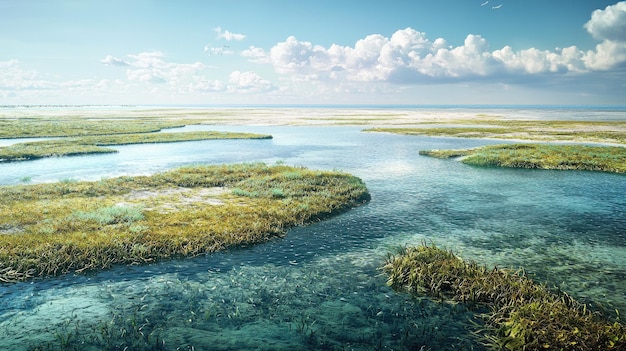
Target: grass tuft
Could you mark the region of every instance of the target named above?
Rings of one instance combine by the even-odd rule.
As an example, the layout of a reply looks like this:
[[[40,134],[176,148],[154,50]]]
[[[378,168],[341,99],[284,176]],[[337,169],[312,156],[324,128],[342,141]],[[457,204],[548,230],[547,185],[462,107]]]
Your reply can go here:
[[[606,316],[588,309],[586,305],[578,302],[564,292],[552,292],[544,286],[534,283],[523,270],[513,271],[495,268],[491,270],[472,261],[464,261],[448,250],[425,244],[420,246],[403,248],[398,254],[390,256],[382,268],[388,276],[388,283],[394,290],[408,292],[415,295],[428,295],[442,301],[462,302],[481,311],[489,311],[482,314],[488,328],[483,332],[476,332],[485,344],[493,349],[515,351],[554,350],[586,351],[597,350],[626,350],[626,327],[617,320],[612,321]]]

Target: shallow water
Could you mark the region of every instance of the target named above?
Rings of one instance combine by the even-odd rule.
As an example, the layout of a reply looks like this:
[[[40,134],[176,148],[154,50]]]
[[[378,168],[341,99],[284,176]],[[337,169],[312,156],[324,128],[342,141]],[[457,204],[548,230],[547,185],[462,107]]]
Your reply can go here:
[[[246,131],[273,134],[273,140],[208,141],[167,144],[117,146],[118,154],[58,158],[0,165],[0,184],[15,184],[27,178],[36,183],[64,179],[98,179],[125,174],[147,174],[190,163],[279,162],[311,168],[344,170],[364,179],[373,197],[370,203],[323,222],[291,230],[285,238],[245,249],[139,267],[122,267],[92,275],[71,276],[0,286],[0,349],[27,350],[38,346],[42,349],[127,350],[363,349],[483,350],[482,346],[471,336],[479,320],[462,306],[435,303],[425,299],[413,299],[388,289],[378,267],[395,247],[430,241],[490,266],[524,267],[539,281],[558,286],[579,299],[626,311],[626,176],[604,173],[481,168],[417,155],[420,149],[472,147],[496,142],[486,140],[418,137],[363,133],[356,127],[244,127],[194,126],[176,130],[213,130]]]

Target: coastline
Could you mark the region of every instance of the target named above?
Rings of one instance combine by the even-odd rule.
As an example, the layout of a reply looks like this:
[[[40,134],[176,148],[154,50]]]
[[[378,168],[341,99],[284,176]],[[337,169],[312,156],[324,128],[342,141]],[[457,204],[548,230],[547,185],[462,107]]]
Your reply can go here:
[[[403,106],[383,107],[365,107],[361,106],[333,107],[284,106],[280,107],[223,107],[117,106],[104,107],[98,106],[79,107],[75,106],[50,106],[15,108],[0,108],[0,123],[23,119],[47,120],[114,121],[145,120],[173,123],[230,126],[360,126],[365,130],[377,128],[396,128],[421,130],[436,129],[444,130],[435,134],[429,133],[431,137],[466,137],[490,140],[561,143],[580,143],[611,146],[625,146],[618,139],[599,137],[580,137],[586,133],[616,133],[626,136],[626,107],[536,106],[477,106],[473,107],[452,105],[447,107],[423,107],[415,108]],[[479,132],[491,127],[509,129],[500,135]],[[456,133],[461,127],[479,129],[465,135]],[[559,136],[569,134],[566,138]]]
[[[131,118],[154,117],[201,120],[208,124],[241,125],[330,125],[409,126],[430,123],[491,119],[514,120],[559,120],[626,121],[626,106],[515,106],[466,105],[434,106],[362,106],[358,105],[336,106],[290,106],[242,106],[229,107],[189,106],[41,106],[33,107],[5,106],[0,108],[0,119],[32,117],[49,118]]]

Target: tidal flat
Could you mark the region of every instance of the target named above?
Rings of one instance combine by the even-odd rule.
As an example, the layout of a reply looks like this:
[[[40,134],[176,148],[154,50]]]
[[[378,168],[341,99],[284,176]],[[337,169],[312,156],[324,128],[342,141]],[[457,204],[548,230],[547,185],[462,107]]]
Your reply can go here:
[[[0,285],[0,346],[20,350],[86,350],[312,349],[485,350],[484,339],[476,338],[476,331],[486,327],[480,317],[481,310],[462,304],[445,304],[425,293],[411,295],[394,292],[380,272],[388,254],[402,247],[431,241],[485,267],[516,271],[521,267],[535,281],[568,294],[591,310],[606,311],[615,320],[615,309],[626,310],[626,262],[625,181],[623,175],[613,173],[476,167],[419,155],[418,150],[472,149],[504,141],[487,138],[362,133],[365,127],[455,127],[461,121],[527,119],[531,122],[560,118],[572,122],[594,117],[600,123],[626,120],[623,111],[534,110],[486,111],[474,109],[455,110],[365,109],[124,109],[116,110],[40,110],[0,111],[5,116],[54,119],[60,116],[101,121],[109,118],[126,120],[141,119],[185,120],[185,125],[150,133],[206,131],[238,132],[272,135],[272,139],[202,140],[181,143],[120,145],[113,147],[118,153],[51,158],[0,164],[2,183],[26,187],[52,183],[62,187],[82,183],[150,176],[201,163],[215,165],[263,162],[267,165],[297,165],[319,172],[341,170],[364,180],[372,201],[306,226],[297,226],[267,242],[185,258],[176,257],[139,264],[127,264]],[[146,188],[114,203],[102,203],[103,209],[77,210],[78,217],[96,223],[96,218],[127,218],[137,231],[149,211],[160,210],[167,217],[173,202],[202,198],[216,207],[230,199],[253,200],[255,193],[249,189],[211,187],[204,190],[178,187],[158,193]],[[281,191],[266,189],[267,195],[280,202]],[[157,198],[162,202],[140,206],[140,202]],[[6,227],[5,235],[20,229]]]

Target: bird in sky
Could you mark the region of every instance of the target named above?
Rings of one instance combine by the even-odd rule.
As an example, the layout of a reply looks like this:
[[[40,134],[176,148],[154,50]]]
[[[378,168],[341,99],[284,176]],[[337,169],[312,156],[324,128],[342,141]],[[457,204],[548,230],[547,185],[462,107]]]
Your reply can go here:
[[[479,6],[484,6],[488,4],[489,2],[490,1],[486,1],[484,2]]]
[[[498,4],[500,5],[494,6],[491,8],[493,9],[496,10],[494,9],[499,9],[504,5],[502,4]]]

